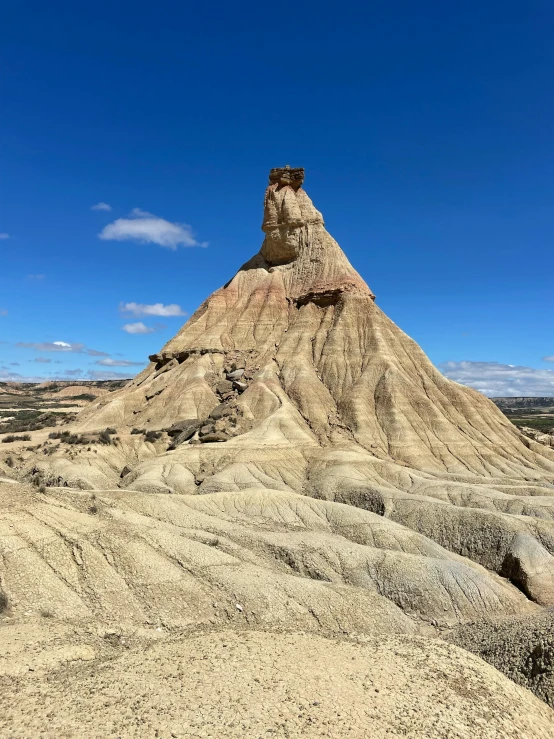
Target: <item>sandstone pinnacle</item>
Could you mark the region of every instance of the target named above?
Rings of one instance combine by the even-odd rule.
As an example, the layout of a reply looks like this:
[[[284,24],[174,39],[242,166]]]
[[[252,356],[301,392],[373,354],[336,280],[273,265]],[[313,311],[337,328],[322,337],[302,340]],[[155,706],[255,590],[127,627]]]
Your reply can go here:
[[[79,414],[71,431],[89,435],[114,426],[118,443],[71,449],[62,442],[48,454],[31,454],[18,471],[23,479],[40,480],[48,491],[39,513],[50,524],[49,536],[65,541],[73,525],[90,572],[111,584],[79,586],[79,576],[52,567],[43,570],[60,609],[76,619],[92,607],[136,620],[164,605],[164,622],[180,626],[189,623],[218,623],[230,614],[268,627],[413,634],[424,628],[455,627],[482,619],[531,616],[554,604],[554,450],[521,434],[489,399],[472,389],[446,379],[431,363],[421,348],[382,312],[372,292],[324,226],[324,221],[303,187],[303,169],[272,169],[263,202],[263,245],[228,282],[207,298],[173,338],[154,355],[148,367],[122,389],[96,399]],[[29,598],[10,559],[5,581],[23,608]],[[97,491],[96,518],[90,523],[77,490]],[[37,546],[28,558],[36,569],[47,555]],[[211,605],[224,597],[225,617]],[[26,541],[31,525],[16,536]],[[18,499],[27,516],[32,505]],[[245,609],[237,615],[236,601]]]

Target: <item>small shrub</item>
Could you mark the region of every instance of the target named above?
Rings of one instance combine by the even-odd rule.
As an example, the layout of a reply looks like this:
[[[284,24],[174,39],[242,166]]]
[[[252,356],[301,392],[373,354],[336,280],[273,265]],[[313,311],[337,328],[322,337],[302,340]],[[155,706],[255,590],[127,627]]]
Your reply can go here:
[[[40,493],[44,493],[46,492],[46,488],[44,484],[41,484],[39,487],[39,491]]]
[[[2,439],[2,443],[9,443],[17,441],[30,441],[32,437],[28,434],[18,435],[9,435],[5,437]]]
[[[97,514],[98,512],[98,507],[94,504],[89,507],[89,513],[93,514]]]
[[[105,429],[105,433],[110,435],[114,435],[117,433],[116,429],[109,427]]]
[[[112,440],[109,434],[106,430],[103,430],[99,435],[98,439],[99,443],[106,445],[110,445],[112,442]]]
[[[6,465],[11,468],[15,467],[14,466],[14,461],[12,457],[10,455],[5,461]]]
[[[7,595],[0,590],[0,613],[1,613],[7,610],[8,606],[8,600]]]
[[[133,428],[131,432],[131,435],[137,435],[145,433],[143,431],[143,430],[137,428]]]
[[[152,431],[148,431],[145,435],[145,441],[149,442],[153,442],[158,439],[161,438],[162,434],[163,433],[159,432],[151,430]]]
[[[40,612],[41,617],[46,618],[53,618],[54,616],[53,612],[47,609],[41,609]]]

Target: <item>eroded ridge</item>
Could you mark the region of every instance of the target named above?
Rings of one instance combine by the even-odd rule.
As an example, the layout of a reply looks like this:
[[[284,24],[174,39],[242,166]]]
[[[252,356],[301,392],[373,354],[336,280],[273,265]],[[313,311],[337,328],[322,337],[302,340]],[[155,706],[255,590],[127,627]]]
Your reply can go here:
[[[487,397],[447,379],[433,366],[420,347],[380,311],[373,294],[331,235],[303,187],[303,169],[273,169],[265,196],[262,247],[228,283],[209,296],[175,336],[151,358],[149,366],[121,390],[99,397],[79,414],[71,430],[82,435],[114,429],[109,444],[90,447],[32,438],[32,450],[22,447],[0,470],[4,476],[35,483],[38,497],[7,506],[3,513],[0,589],[16,614],[38,602],[67,618],[107,618],[110,613],[143,623],[163,610],[165,622],[178,629],[192,623],[227,623],[248,614],[249,623],[273,628],[288,623],[303,629],[410,632],[454,627],[488,617],[530,616],[554,604],[554,449],[521,434]]]

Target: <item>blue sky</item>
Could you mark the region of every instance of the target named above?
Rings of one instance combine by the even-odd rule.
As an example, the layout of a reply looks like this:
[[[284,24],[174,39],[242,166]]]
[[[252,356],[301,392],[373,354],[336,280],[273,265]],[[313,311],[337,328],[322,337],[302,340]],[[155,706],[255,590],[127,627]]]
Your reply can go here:
[[[447,374],[491,394],[554,395],[553,267],[554,197],[553,5],[545,1],[446,3],[442,0],[354,2],[209,3],[43,2],[21,0],[4,7],[1,34],[1,114],[0,243],[0,379],[24,377],[108,377],[139,372],[148,354],[158,350],[209,293],[221,285],[260,247],[263,193],[269,168],[287,163],[307,168],[305,186],[333,234],[377,296],[378,303]],[[149,233],[154,241],[117,240],[130,233]]]

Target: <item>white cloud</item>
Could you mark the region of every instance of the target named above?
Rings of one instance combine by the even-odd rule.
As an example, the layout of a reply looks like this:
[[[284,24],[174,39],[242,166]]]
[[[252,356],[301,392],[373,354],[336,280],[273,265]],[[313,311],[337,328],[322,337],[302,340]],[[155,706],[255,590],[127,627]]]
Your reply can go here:
[[[162,303],[150,304],[140,304],[133,302],[128,303],[121,303],[119,307],[120,312],[124,313],[128,313],[136,317],[147,316],[157,316],[166,317],[185,316],[186,314],[178,304],[169,304],[164,306]]]
[[[38,357],[29,361],[32,361],[38,363],[51,363],[52,361],[51,359],[43,357]]]
[[[542,361],[553,362],[554,362],[554,355],[550,356],[546,356],[542,358]]]
[[[5,382],[39,382],[45,379],[42,377],[25,377],[20,374],[11,371],[4,367],[0,368],[0,381]]]
[[[0,240],[10,239],[10,235],[7,233],[0,233]]]
[[[92,211],[105,211],[107,212],[112,211],[112,206],[108,204],[103,202],[100,202],[90,207]]]
[[[148,334],[153,332],[156,330],[153,328],[147,327],[144,323],[140,322],[136,322],[134,323],[130,323],[123,325],[122,330],[130,334]]]
[[[460,383],[471,387],[490,397],[554,397],[554,370],[541,369],[491,362],[451,361],[440,364],[439,368],[445,376]]]
[[[136,362],[128,360],[121,359],[117,359],[105,358],[96,362],[96,364],[109,367],[118,367],[139,366],[143,366],[147,363],[143,362]]]
[[[81,343],[70,343],[62,341],[56,341],[54,342],[20,342],[16,343],[16,347],[29,348],[42,352],[62,352],[83,353],[92,356],[99,356],[106,357],[110,354],[90,348]]]
[[[120,218],[104,227],[99,235],[99,239],[120,241],[129,240],[145,243],[154,243],[164,247],[176,250],[179,245],[187,247],[198,246],[207,246],[207,242],[201,243],[196,240],[192,228],[188,225],[183,223],[171,222],[136,208],[132,210],[129,218]]]

